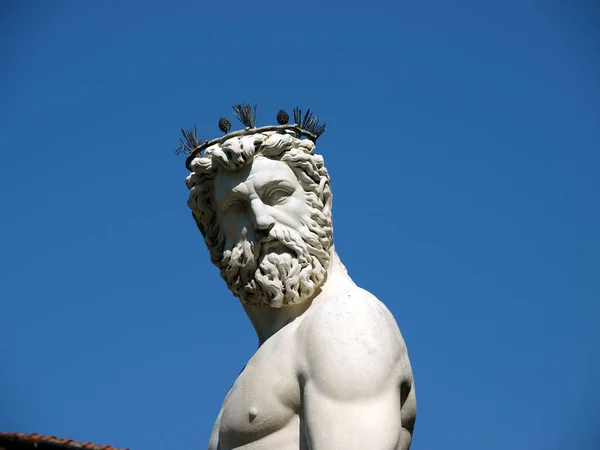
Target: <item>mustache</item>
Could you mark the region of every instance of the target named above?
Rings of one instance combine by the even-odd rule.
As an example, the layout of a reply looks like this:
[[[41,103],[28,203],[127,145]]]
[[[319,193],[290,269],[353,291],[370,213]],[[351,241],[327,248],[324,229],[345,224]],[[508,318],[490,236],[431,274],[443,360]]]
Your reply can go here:
[[[255,269],[265,252],[271,247],[285,250],[293,256],[297,258],[305,259],[303,254],[306,250],[306,244],[303,240],[301,235],[295,230],[290,230],[283,226],[274,226],[267,232],[259,233],[263,230],[256,230],[257,232],[250,234],[244,230],[241,237],[238,242],[231,247],[229,251],[225,251],[221,262],[226,268],[227,273],[231,275],[235,265],[239,265],[244,272],[249,272]],[[234,266],[229,265],[234,262]]]
[[[270,248],[283,248],[297,257],[301,256],[306,247],[306,243],[301,234],[296,230],[291,230],[284,226],[274,226],[267,232],[259,232],[255,239],[250,239],[248,240],[253,248],[253,253],[257,257]]]

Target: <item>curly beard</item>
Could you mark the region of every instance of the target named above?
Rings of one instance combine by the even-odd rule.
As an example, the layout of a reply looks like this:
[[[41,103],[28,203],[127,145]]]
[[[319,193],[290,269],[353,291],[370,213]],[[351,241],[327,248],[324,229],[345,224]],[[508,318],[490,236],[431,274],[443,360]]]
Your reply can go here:
[[[299,303],[311,297],[324,279],[329,265],[331,241],[331,228],[319,226],[314,216],[298,230],[274,224],[267,238],[257,243],[250,240],[245,236],[230,250],[224,250],[222,259],[218,265],[221,270],[221,275],[230,289],[243,303],[256,306],[263,305],[277,308],[282,306]]]

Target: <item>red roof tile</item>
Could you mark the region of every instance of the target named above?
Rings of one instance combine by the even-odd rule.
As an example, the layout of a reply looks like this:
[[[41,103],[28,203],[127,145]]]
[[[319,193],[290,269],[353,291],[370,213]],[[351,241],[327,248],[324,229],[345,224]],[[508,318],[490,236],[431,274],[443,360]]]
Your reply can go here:
[[[92,443],[79,442],[68,439],[62,439],[51,436],[45,436],[37,434],[7,433],[0,432],[0,443],[4,440],[8,441],[26,443],[48,443],[48,444],[61,446],[66,449],[76,449],[99,450],[128,450],[126,449],[120,449],[115,447],[92,444]]]

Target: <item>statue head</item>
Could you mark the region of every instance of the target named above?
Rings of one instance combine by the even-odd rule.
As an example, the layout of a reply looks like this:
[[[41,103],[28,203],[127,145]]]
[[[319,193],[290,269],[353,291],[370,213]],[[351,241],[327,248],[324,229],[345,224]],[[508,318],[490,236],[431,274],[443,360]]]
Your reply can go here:
[[[245,304],[275,307],[298,303],[311,298],[323,282],[327,272],[333,240],[332,228],[330,180],[322,157],[314,153],[315,145],[311,139],[301,139],[294,133],[258,130],[253,134],[235,136],[208,146],[202,155],[196,154],[189,165],[192,171],[185,181],[190,191],[188,203],[198,227],[204,237],[212,261],[219,269],[230,290]]]

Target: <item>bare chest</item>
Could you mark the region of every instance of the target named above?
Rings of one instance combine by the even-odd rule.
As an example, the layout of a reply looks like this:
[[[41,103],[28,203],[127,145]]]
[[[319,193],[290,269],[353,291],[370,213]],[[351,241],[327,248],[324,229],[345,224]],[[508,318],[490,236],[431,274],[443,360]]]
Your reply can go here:
[[[240,447],[266,438],[285,429],[297,418],[300,405],[300,391],[291,336],[287,333],[281,336],[276,336],[264,343],[248,363],[225,398],[222,409],[218,435],[221,449]]]

